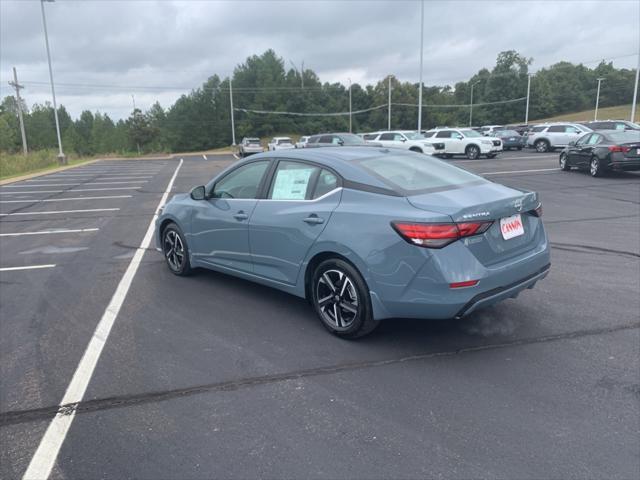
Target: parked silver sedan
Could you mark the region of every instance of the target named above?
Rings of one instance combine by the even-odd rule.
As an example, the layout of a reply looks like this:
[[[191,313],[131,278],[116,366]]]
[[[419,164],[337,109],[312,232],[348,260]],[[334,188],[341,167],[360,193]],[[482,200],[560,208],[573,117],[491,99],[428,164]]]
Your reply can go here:
[[[239,156],[244,157],[252,154],[265,152],[261,144],[259,138],[249,137],[244,137],[241,142],[239,146]]]

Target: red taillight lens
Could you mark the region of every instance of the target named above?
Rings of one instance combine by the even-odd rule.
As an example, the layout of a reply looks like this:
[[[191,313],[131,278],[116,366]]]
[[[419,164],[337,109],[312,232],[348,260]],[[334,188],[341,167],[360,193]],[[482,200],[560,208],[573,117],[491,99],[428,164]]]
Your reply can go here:
[[[608,149],[611,152],[616,152],[627,153],[632,149],[629,147],[621,146],[615,145],[617,146],[609,146]]]
[[[450,288],[454,289],[457,288],[462,288],[471,287],[476,285],[480,282],[477,280],[469,280],[471,281],[467,281],[457,282],[449,284]]]
[[[485,232],[490,227],[493,222],[456,223],[440,224],[416,223],[392,222],[393,228],[408,242],[415,245],[431,248],[441,248],[463,237],[475,235]]]
[[[542,217],[543,213],[543,208],[542,203],[539,203],[536,208],[528,212],[530,214],[537,217]]]

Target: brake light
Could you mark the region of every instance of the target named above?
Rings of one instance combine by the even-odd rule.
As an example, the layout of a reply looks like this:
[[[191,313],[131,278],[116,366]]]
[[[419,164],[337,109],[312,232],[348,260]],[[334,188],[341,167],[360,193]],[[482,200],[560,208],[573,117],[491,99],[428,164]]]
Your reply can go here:
[[[493,222],[456,223],[437,224],[421,223],[392,222],[392,227],[397,231],[399,235],[409,243],[419,246],[430,248],[441,248],[461,238],[483,233],[490,227]]]
[[[628,147],[616,145],[617,146],[609,146],[608,149],[611,152],[615,152],[628,153],[631,149],[632,148]]]

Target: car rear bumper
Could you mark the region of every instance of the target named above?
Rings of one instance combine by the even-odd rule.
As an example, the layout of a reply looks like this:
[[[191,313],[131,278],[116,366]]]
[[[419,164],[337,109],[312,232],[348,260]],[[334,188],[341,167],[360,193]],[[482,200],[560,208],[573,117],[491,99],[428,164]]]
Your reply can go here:
[[[630,160],[614,161],[609,164],[609,168],[616,171],[636,171],[640,170],[640,159],[636,160]]]
[[[410,268],[408,258],[405,258],[407,272],[412,272],[412,279],[405,285],[397,284],[398,279],[374,277],[375,283],[380,290],[376,292],[371,292],[374,305],[374,315],[375,319],[392,318],[452,319],[464,316],[478,309],[518,295],[522,290],[533,287],[536,282],[547,275],[550,263],[550,248],[544,232],[540,232],[539,242],[531,249],[509,258],[500,263],[485,266],[474,256],[462,242],[456,242],[441,250],[437,250],[427,253],[427,259],[422,266],[414,265]],[[451,288],[451,284],[468,280],[478,280],[477,285],[461,288]]]

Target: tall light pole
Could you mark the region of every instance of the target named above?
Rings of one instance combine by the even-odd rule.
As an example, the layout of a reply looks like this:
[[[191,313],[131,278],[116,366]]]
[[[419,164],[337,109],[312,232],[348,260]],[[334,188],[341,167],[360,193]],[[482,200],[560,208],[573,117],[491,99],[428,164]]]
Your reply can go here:
[[[635,82],[633,98],[631,113],[630,120],[631,122],[635,122],[636,105],[639,84],[640,70],[640,46],[639,44],[638,60],[635,77]]]
[[[349,84],[349,132],[352,133],[352,83],[350,78],[348,78]]]
[[[596,100],[594,117],[594,121],[597,120],[598,109],[600,92],[601,82],[605,79],[603,78],[597,78],[598,83]]]
[[[473,126],[472,125],[473,102],[473,94],[474,86],[481,82],[479,81],[477,81],[471,84],[470,104],[470,110],[469,123],[469,127]]]
[[[531,80],[532,74],[528,74],[527,91],[526,102],[525,121],[525,125],[527,125],[528,124],[529,110],[530,88],[531,84]]]
[[[421,23],[420,46],[420,71],[419,80],[418,111],[418,123],[417,132],[420,133],[422,129],[422,110],[423,88],[423,48],[424,26],[424,0],[421,0]]]
[[[388,78],[388,130],[391,130],[391,75],[389,75]]]
[[[56,130],[59,150],[58,157],[58,162],[61,164],[66,164],[67,160],[63,152],[57,107],[54,84],[50,51],[47,28],[44,4],[45,1],[52,2],[55,0],[41,0],[41,8],[47,54],[52,96]]]
[[[236,145],[235,131],[234,118],[233,94],[232,89],[232,80],[230,76],[229,81],[230,105],[230,117],[231,121],[232,139],[232,145]]]

